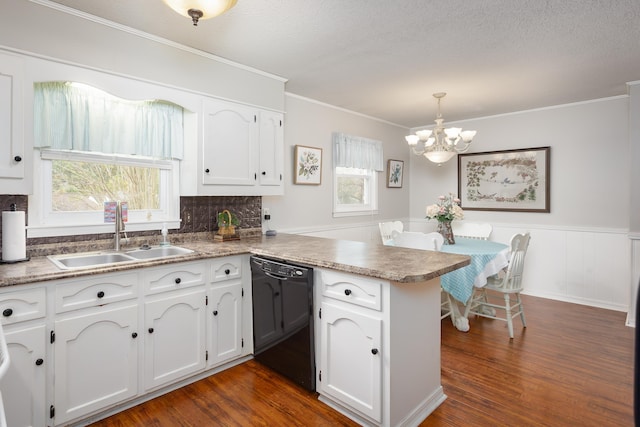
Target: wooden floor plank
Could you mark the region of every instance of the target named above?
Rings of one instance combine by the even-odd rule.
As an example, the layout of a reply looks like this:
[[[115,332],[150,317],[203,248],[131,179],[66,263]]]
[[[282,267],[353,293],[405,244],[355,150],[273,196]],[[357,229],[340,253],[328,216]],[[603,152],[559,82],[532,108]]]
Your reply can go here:
[[[448,319],[442,320],[442,384],[448,399],[421,425],[425,427],[500,426],[633,426],[633,359],[634,329],[625,326],[624,313],[528,296],[523,296],[528,327],[523,330],[518,318],[514,327],[515,339],[509,340],[505,322],[481,318],[470,318],[470,332],[463,333],[456,330]],[[94,427],[149,426],[333,426],[352,426],[357,425],[317,400],[317,394],[304,390],[254,361],[250,361],[93,424]]]

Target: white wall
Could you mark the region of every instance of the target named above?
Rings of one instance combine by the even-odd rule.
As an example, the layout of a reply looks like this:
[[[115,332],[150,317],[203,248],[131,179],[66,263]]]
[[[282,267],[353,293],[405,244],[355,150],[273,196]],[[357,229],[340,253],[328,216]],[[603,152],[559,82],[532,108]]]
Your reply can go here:
[[[545,146],[551,146],[551,213],[530,213],[465,211],[465,220],[493,223],[492,240],[507,242],[514,232],[530,231],[532,235],[525,273],[525,287],[528,294],[625,311],[629,310],[631,257],[628,235],[629,226],[630,172],[628,133],[629,97],[623,96],[612,98],[460,122],[458,126],[479,131],[469,152],[479,152]],[[457,194],[457,161],[453,160],[440,167],[414,155],[411,159],[411,229],[426,231],[433,229],[435,224],[424,220],[425,206],[435,202],[438,195],[450,191]]]
[[[296,232],[332,237],[339,236],[347,239],[358,240],[379,239],[377,222],[388,219],[406,218],[409,211],[409,155],[403,142],[407,129],[310,100],[287,93],[285,100],[286,107],[285,124],[285,196],[263,197],[263,207],[269,207],[272,219],[270,227],[279,231]],[[383,145],[385,165],[385,171],[378,174],[379,182],[379,215],[333,218],[332,211],[333,202],[332,197],[333,186],[332,175],[332,132],[341,132],[381,141]],[[295,144],[322,148],[323,152],[321,185],[293,185],[293,156]],[[405,161],[405,173],[403,188],[386,188],[386,165],[389,158]],[[373,224],[375,228],[372,233],[369,227]]]

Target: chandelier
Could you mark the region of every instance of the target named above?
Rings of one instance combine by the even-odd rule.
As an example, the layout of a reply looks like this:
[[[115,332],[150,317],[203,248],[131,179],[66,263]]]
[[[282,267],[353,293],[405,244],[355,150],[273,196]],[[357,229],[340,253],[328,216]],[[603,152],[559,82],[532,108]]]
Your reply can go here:
[[[415,155],[423,155],[432,162],[436,163],[440,166],[452,158],[457,153],[462,153],[468,150],[473,139],[477,131],[464,131],[460,128],[453,127],[445,129],[443,123],[444,120],[441,115],[440,106],[441,99],[447,95],[443,91],[432,95],[437,99],[438,107],[437,116],[435,120],[436,125],[433,130],[419,130],[414,134],[404,137]]]
[[[184,16],[191,18],[194,26],[197,26],[199,20],[212,18],[222,14],[232,8],[237,2],[237,0],[163,0],[167,5],[176,12]]]

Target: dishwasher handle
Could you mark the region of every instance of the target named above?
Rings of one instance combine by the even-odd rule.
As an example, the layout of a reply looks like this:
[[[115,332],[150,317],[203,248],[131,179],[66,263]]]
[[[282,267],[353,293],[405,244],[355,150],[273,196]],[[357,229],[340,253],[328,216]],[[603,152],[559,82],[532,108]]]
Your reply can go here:
[[[287,278],[289,277],[276,275],[267,271],[263,270],[263,273],[268,276],[272,278],[285,281],[289,279]]]

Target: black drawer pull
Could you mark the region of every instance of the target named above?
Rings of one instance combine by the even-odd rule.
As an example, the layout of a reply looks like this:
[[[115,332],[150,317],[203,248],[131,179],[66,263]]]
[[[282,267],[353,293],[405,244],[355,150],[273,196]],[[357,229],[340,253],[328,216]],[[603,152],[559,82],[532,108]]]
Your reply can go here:
[[[42,365],[44,362],[42,358],[38,358],[35,363],[38,366]]]
[[[213,310],[213,315],[216,316],[218,315],[218,311],[216,309],[214,312]]]
[[[348,296],[351,295],[352,291],[349,289],[345,289],[344,293]]]
[[[210,173],[210,169],[206,168],[208,169],[205,169],[205,173],[209,174]]]
[[[228,275],[230,274],[230,269],[225,269],[224,272],[227,276]]]
[[[13,310],[10,308],[8,308],[3,311],[3,316],[5,317],[9,317],[13,314]]]
[[[378,349],[375,348],[371,350],[371,353],[374,355],[378,354]]]
[[[264,177],[266,175],[266,171],[264,171],[261,173]]]
[[[134,331],[131,335],[133,339],[137,338],[138,334],[135,332]]]
[[[97,294],[97,298],[103,298],[105,295],[106,294],[102,291],[99,291]]]
[[[148,329],[149,334],[150,333],[153,333],[154,331],[154,327],[153,329],[152,327]]]
[[[176,278],[175,281],[176,284],[180,284],[181,282],[181,278]]]
[[[14,157],[14,159],[16,162],[20,162],[22,161],[22,157],[18,155]]]

